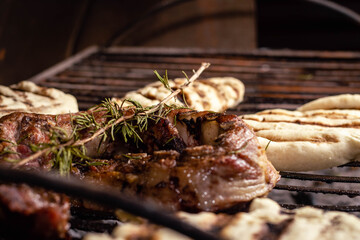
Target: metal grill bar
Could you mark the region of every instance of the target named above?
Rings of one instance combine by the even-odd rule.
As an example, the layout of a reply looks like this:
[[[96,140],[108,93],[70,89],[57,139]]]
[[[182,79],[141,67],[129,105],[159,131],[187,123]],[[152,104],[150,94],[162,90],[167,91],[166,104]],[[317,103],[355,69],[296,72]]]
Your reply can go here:
[[[297,186],[287,185],[277,184],[275,188],[275,189],[282,190],[290,191],[303,192],[310,192],[317,193],[330,194],[345,195],[349,197],[355,197],[360,195],[360,191],[352,190],[335,189],[323,188],[301,186]]]
[[[326,183],[337,182],[356,183],[360,183],[360,177],[337,176],[322,175],[312,174],[297,173],[291,172],[280,172],[282,178],[286,178],[302,180],[315,181],[328,182]]]
[[[154,80],[153,70],[168,70],[169,76],[176,77],[181,76],[180,70],[190,71],[196,68],[203,61],[208,61],[212,63],[211,68],[204,73],[203,77],[233,76],[242,80],[246,84],[247,95],[239,113],[244,112],[258,111],[270,107],[284,107],[293,109],[297,106],[313,99],[331,94],[337,94],[347,92],[358,92],[360,74],[359,73],[360,62],[358,53],[335,53],[317,52],[271,51],[257,51],[253,53],[231,53],[212,51],[208,52],[199,50],[175,49],[163,50],[165,49],[111,48],[87,56],[71,65],[67,64],[66,68],[55,75],[53,70],[47,77],[42,76],[32,79],[45,86],[55,87],[74,94],[79,98],[81,108],[84,109],[97,103],[105,97],[122,96],[129,91],[137,89]],[[291,99],[295,101],[287,105]],[[91,101],[88,96],[94,96]]]
[[[348,206],[330,205],[311,205],[311,207],[315,207],[321,209],[335,211],[354,212],[359,212],[360,210],[360,206]],[[308,206],[310,205],[298,204],[280,204],[281,207],[291,210],[296,209],[302,207]]]

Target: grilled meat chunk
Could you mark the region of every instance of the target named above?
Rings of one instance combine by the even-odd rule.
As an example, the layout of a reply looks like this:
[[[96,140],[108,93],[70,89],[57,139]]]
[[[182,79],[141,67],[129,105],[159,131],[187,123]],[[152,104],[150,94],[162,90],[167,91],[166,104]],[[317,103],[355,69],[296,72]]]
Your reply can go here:
[[[71,172],[80,178],[84,178],[99,185],[110,185],[125,193],[139,196],[144,199],[156,202],[170,209],[176,210],[199,211],[220,211],[238,205],[244,204],[256,197],[265,195],[274,187],[280,176],[267,159],[264,151],[260,146],[255,135],[241,119],[234,115],[228,115],[209,112],[198,112],[185,109],[177,109],[169,112],[166,118],[161,118],[157,121],[150,121],[147,130],[139,133],[142,140],[138,145],[132,142],[125,142],[121,134],[115,135],[115,141],[100,141],[100,137],[96,138],[85,145],[87,155],[97,162],[106,161],[106,165],[92,166],[74,165]],[[53,131],[60,129],[63,134],[70,135],[77,126],[74,116],[78,116],[82,113],[75,115],[66,114],[56,116],[25,113],[14,113],[0,119],[0,149],[3,153],[0,158],[2,164],[12,164],[6,159],[22,159],[32,154],[32,146],[51,142]],[[26,169],[41,169],[47,171],[53,167],[52,154],[48,153],[22,166]],[[106,122],[105,112],[97,111],[92,113],[97,123]],[[89,128],[79,132],[80,139],[90,135],[93,129]],[[64,226],[63,221],[59,219],[54,225]],[[11,201],[7,201],[8,207],[12,212]],[[41,209],[35,210],[34,214],[41,214]],[[45,202],[51,203],[44,197],[39,197]],[[5,197],[0,190],[0,199]]]
[[[209,112],[198,112],[185,109],[177,109],[171,111],[166,118],[150,122],[147,131],[139,133],[143,141],[137,146],[133,143],[125,144],[120,134],[114,143],[104,142],[99,146],[99,138],[88,143],[86,153],[93,157],[112,158],[107,161],[108,165],[73,168],[73,172],[82,177],[114,186],[127,193],[137,194],[146,199],[152,199],[172,209],[178,209],[196,211],[200,210],[215,211],[225,209],[239,203],[246,203],[255,197],[264,195],[273,188],[279,177],[277,172],[266,158],[264,151],[259,145],[256,137],[243,121],[236,116]],[[74,117],[68,114],[55,116],[22,113],[15,113],[0,119],[0,138],[5,139],[0,147],[10,149],[16,152],[3,155],[8,157],[23,158],[31,154],[31,144],[47,143],[51,137],[51,131],[55,126],[64,129],[69,135],[76,123],[71,121]],[[39,157],[36,161],[27,163],[26,168],[40,167],[47,170],[52,166],[51,154]],[[95,116],[98,122],[104,121],[103,112],[94,112]],[[90,134],[88,130],[81,133],[83,138]],[[128,154],[129,149],[143,154]]]
[[[23,184],[19,185],[12,184],[6,185],[1,183],[0,188],[0,223],[0,231],[3,236],[6,236],[11,239],[52,239],[65,238],[69,227],[68,221],[70,216],[70,206],[68,198],[63,195],[51,192],[38,188],[31,188],[28,186]]]
[[[256,137],[243,121],[233,115],[229,115],[205,112],[198,112],[186,110],[177,110],[169,114],[168,118],[152,124],[142,136],[144,140],[143,150],[152,150],[147,153],[139,153],[115,155],[108,165],[103,165],[82,170],[80,175],[98,184],[100,178],[103,184],[115,186],[125,193],[137,195],[145,199],[152,200],[174,210],[199,211],[217,211],[227,209],[236,205],[242,205],[256,197],[266,195],[273,187],[279,178],[278,173],[267,160],[264,151],[260,147]]]

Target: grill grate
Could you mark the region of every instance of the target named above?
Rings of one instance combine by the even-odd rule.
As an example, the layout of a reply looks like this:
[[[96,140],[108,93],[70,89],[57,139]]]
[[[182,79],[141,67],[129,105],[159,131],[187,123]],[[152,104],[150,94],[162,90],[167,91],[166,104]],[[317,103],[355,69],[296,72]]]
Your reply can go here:
[[[351,212],[360,217],[360,206],[358,203],[360,195],[359,187],[360,179],[358,176],[360,172],[359,163],[350,163],[336,168],[308,173],[281,172],[282,179],[281,180],[269,197],[279,202],[282,207],[290,209],[298,208],[306,205],[310,205],[327,210],[333,210]]]
[[[272,107],[280,107],[293,109],[302,104],[316,98],[333,94],[358,92],[360,85],[360,54],[340,53],[276,51],[261,51],[244,54],[239,53],[193,50],[171,49],[114,48],[102,50],[93,48],[77,61],[62,64],[31,79],[45,86],[58,88],[73,94],[78,98],[81,109],[85,109],[94,105],[106,97],[123,96],[126,92],[137,89],[155,80],[153,70],[163,71],[167,68],[169,76],[177,77],[182,76],[181,70],[188,72],[198,68],[201,62],[209,62],[213,65],[201,76],[206,77],[231,76],[236,77],[242,80],[246,86],[246,99],[238,108],[230,110],[231,113],[244,113],[253,112]]]
[[[249,52],[224,51],[216,50],[157,48],[120,48],[114,47],[103,49],[92,47],[30,79],[38,84],[48,87],[54,87],[77,96],[81,111],[99,103],[103,98],[115,97],[121,97],[127,92],[140,88],[156,79],[153,70],[161,72],[168,70],[169,77],[181,77],[182,70],[188,73],[193,69],[197,69],[201,62],[210,62],[212,66],[201,75],[205,78],[209,77],[232,76],[242,80],[246,88],[245,99],[240,105],[227,111],[232,114],[243,114],[252,113],[270,108],[279,108],[294,109],[298,106],[317,98],[325,96],[346,93],[360,93],[360,53],[348,52],[330,52],[275,50],[260,50]],[[356,177],[360,172],[360,163],[350,163],[341,167],[328,170],[309,173],[303,173],[281,172],[282,179],[274,190],[268,196],[278,201],[283,207],[291,209],[306,205],[310,205],[329,210],[336,210],[350,212],[359,215],[360,209],[358,202],[360,177]]]

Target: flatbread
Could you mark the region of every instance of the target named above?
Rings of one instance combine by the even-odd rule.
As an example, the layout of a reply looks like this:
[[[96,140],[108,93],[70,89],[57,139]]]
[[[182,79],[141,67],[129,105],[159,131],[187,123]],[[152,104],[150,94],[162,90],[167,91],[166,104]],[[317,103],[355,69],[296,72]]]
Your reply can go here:
[[[249,125],[253,128],[261,144],[266,150],[266,154],[269,159],[277,170],[284,171],[307,171],[324,169],[341,165],[353,161],[360,161],[360,110],[355,109],[319,109],[304,111],[290,111],[282,109],[272,109],[263,111],[255,114],[240,116]],[[324,102],[320,98],[314,102]],[[344,95],[339,95],[338,100],[343,98]],[[338,98],[331,97],[334,101]],[[354,102],[352,106],[357,105]],[[353,98],[360,100],[360,98]],[[336,105],[340,108],[342,106]]]
[[[183,90],[186,101],[190,108],[200,111],[209,110],[218,112],[222,112],[229,108],[234,107],[240,103],[243,99],[245,89],[244,85],[240,80],[230,77],[225,77],[221,78],[213,78],[198,80]],[[120,104],[126,99],[132,99],[137,101],[144,106],[149,106],[157,104],[170,94],[170,90],[166,89],[161,82],[155,82],[144,87],[136,91],[129,92],[122,98],[113,98],[113,100]],[[175,90],[185,83],[186,83],[186,79],[179,78],[174,80],[169,80],[170,87]],[[167,104],[174,104],[180,106],[184,106],[184,104],[178,100],[171,99]]]
[[[260,143],[266,150],[266,154],[269,159],[277,170],[284,171],[307,171],[324,169],[344,164],[353,161],[360,160],[360,110],[317,110],[300,112],[298,111],[290,111],[278,109],[268,110],[251,115],[240,116],[245,120],[245,122],[253,128],[258,138]]]
[[[206,231],[211,232],[217,231],[222,239],[233,240],[279,239],[284,240],[326,240],[349,239],[360,239],[360,219],[351,214],[334,211],[326,211],[309,207],[304,207],[293,211],[289,211],[285,213],[277,203],[267,198],[259,198],[252,201],[249,212],[239,213],[232,215],[205,213],[192,214],[183,212],[177,213],[178,217]],[[129,223],[125,223],[115,228],[112,236],[105,234],[89,234],[85,236],[84,240],[118,240],[142,239],[165,240],[169,239],[176,240],[189,240],[185,236],[166,228],[159,227],[148,223],[139,224]]]
[[[320,109],[360,109],[360,94],[340,94],[342,95],[330,96],[317,99],[306,104],[305,104],[297,109],[299,111],[306,111]]]
[[[78,106],[76,98],[59,90],[52,88],[47,88],[38,86],[34,83],[29,81],[23,81],[17,84],[9,86],[11,87],[4,86],[0,86],[0,117],[16,111],[29,112],[35,113],[50,114],[57,114],[73,112],[78,112]]]

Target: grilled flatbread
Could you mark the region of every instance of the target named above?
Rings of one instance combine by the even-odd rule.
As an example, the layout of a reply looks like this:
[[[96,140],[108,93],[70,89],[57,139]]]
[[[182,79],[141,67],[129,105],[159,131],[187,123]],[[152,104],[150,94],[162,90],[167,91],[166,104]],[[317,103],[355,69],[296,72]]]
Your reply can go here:
[[[298,109],[303,111],[291,111],[280,109],[265,110],[256,114],[240,116],[255,130],[261,144],[266,150],[267,157],[273,164],[277,170],[284,171],[303,171],[324,169],[344,164],[353,161],[360,161],[360,110],[354,109],[340,109],[343,108],[360,106],[360,95],[340,95],[316,100]],[[338,109],[315,109],[318,107],[333,107]],[[331,99],[330,103],[324,105],[328,99]],[[312,109],[314,110],[303,110],[305,109]],[[351,98],[353,102],[349,102]]]
[[[17,84],[9,86],[11,87],[4,86],[0,86],[0,117],[16,111],[39,113],[48,114],[57,114],[73,112],[77,112],[78,108],[77,101],[74,96],[65,93],[59,90],[52,88],[46,88],[38,86],[32,82],[27,81],[23,81]]]
[[[280,240],[326,240],[349,239],[360,239],[360,219],[353,215],[341,212],[331,211],[326,212],[321,210],[310,207],[306,207],[291,211],[283,212],[279,205],[275,202],[269,199],[263,198],[253,200],[248,213],[239,213],[235,215],[231,215],[208,213],[191,214],[181,212],[176,214],[178,217],[206,231],[216,232],[222,239],[231,240],[282,239]],[[140,224],[126,223],[116,228],[111,236],[104,234],[89,234],[83,240],[114,240],[119,239],[126,240],[130,239],[177,240],[184,240],[189,238],[171,230],[146,223]]]
[[[320,109],[360,109],[360,95],[358,94],[343,94],[339,95],[320,98],[318,99],[305,104],[297,109],[299,111],[306,111]]]
[[[224,111],[229,108],[234,107],[243,100],[244,92],[244,85],[240,80],[230,77],[225,77],[223,78],[212,78],[194,81],[194,83],[184,89],[184,97],[187,103],[190,107],[199,111],[208,110],[220,112]],[[130,92],[120,99],[116,98],[112,99],[120,104],[126,99],[136,100],[144,106],[149,106],[157,104],[163,99],[170,94],[170,90],[166,89],[161,82],[155,82],[144,87],[136,91]],[[176,79],[173,81],[169,81],[170,87],[175,90],[179,88],[182,84],[186,83],[186,79]],[[167,104],[176,104],[180,106],[184,106],[184,103],[178,100],[171,99]]]

